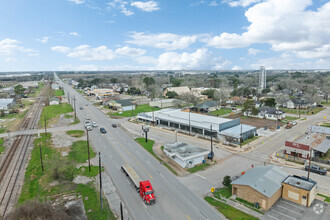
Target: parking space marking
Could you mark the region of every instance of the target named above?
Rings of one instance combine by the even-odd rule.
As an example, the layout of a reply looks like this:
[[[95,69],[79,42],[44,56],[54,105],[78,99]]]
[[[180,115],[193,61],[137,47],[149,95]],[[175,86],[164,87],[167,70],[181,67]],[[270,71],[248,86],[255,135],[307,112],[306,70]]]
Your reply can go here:
[[[279,214],[287,217],[291,219],[296,220],[296,219],[282,213],[275,210],[271,210]]]
[[[203,179],[207,179],[205,177],[197,173],[195,173],[195,175]]]
[[[284,201],[282,200],[281,202],[285,203],[292,206],[300,209],[304,211],[305,209],[301,207],[295,205]]]
[[[274,219],[279,220],[279,219],[269,214],[266,215]]]
[[[298,215],[302,215],[302,214],[291,210],[279,205],[276,205],[276,206],[289,211],[294,213]]]

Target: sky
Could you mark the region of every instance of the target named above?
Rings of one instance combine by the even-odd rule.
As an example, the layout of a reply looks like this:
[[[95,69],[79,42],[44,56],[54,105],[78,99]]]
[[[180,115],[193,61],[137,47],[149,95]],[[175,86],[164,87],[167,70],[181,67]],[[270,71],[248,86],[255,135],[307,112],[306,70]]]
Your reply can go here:
[[[268,69],[330,69],[330,1],[324,0],[137,0],[2,0],[0,10],[0,72],[13,71],[50,71],[157,70],[258,70],[262,64]]]

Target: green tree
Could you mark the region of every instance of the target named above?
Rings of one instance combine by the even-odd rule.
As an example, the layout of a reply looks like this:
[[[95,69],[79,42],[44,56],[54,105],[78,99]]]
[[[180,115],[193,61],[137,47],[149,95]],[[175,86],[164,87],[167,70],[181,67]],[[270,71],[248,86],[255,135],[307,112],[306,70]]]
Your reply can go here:
[[[262,101],[265,105],[265,106],[274,107],[276,106],[276,103],[274,98],[268,98]]]
[[[154,78],[150,77],[145,77],[143,80],[143,82],[146,86],[148,89],[150,85],[155,84],[155,82]]]
[[[116,78],[111,78],[110,82],[111,80],[111,83],[117,83],[118,81],[118,79]]]
[[[216,90],[212,89],[209,89],[202,92],[203,95],[207,95],[209,97],[207,98],[211,98],[214,99],[214,95]]]
[[[229,188],[231,185],[231,183],[232,181],[230,176],[226,175],[223,179],[222,184],[227,187]]]
[[[166,96],[169,98],[174,98],[178,96],[178,94],[174,91],[170,91],[166,93]]]
[[[179,87],[181,84],[183,80],[182,79],[172,78],[171,77],[171,82],[174,88],[175,87]]]
[[[264,95],[265,94],[270,92],[270,89],[268,88],[266,88],[261,91]]]
[[[18,84],[20,85],[15,86],[14,89],[15,94],[20,95],[22,95],[24,93],[25,89],[22,85]]]
[[[258,111],[255,107],[255,105],[254,100],[250,99],[246,100],[243,104],[243,108],[242,111],[244,112],[248,110],[251,110],[252,114],[256,115],[258,112]]]

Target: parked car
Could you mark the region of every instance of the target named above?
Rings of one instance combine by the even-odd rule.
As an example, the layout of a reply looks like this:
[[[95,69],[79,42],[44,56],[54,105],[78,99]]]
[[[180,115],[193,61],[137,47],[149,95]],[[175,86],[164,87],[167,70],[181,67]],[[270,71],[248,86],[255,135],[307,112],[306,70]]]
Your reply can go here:
[[[80,110],[83,110],[83,107],[80,107]]]
[[[93,127],[97,127],[99,125],[95,122],[93,122],[92,125]]]
[[[88,114],[85,119],[88,120],[92,119],[91,118]]]
[[[106,132],[105,128],[100,128],[100,132],[104,134],[106,133]]]
[[[87,127],[86,125],[86,129],[89,131],[93,130],[92,129],[92,126],[88,125]]]
[[[88,121],[87,121],[83,124],[85,124],[85,127],[90,126],[91,126],[91,123]]]
[[[326,175],[327,174],[327,170],[325,169],[320,168],[319,166],[314,165],[310,167],[310,172],[317,173],[322,175]],[[309,166],[305,166],[305,170],[307,171],[309,170]]]
[[[287,129],[288,129],[292,128],[292,124],[290,123],[287,124],[283,127]]]
[[[320,104],[318,105],[316,106],[318,107],[322,107],[324,106]]]
[[[297,123],[298,122],[294,121],[292,123],[293,126],[297,125]]]
[[[112,127],[115,128],[118,126],[116,124],[112,124]]]

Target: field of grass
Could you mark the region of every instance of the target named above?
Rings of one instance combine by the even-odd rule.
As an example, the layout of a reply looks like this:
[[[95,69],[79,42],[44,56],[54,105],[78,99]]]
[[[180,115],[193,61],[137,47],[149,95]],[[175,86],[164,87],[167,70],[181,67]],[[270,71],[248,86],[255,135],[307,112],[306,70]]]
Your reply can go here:
[[[215,111],[210,112],[211,115],[218,116],[228,114],[232,112],[232,110],[231,109],[223,108]]]
[[[67,134],[73,137],[78,137],[76,138],[81,137],[85,134],[83,133],[85,133],[84,130],[70,130],[66,132]]]
[[[230,186],[230,188],[226,187],[218,189],[217,190],[213,192],[214,197],[219,198],[217,199],[221,199],[221,197],[223,197],[227,198],[231,197],[232,193],[232,190]]]
[[[61,89],[57,90],[54,90],[54,96],[63,96],[64,95],[64,91]]]
[[[330,203],[330,197],[326,196],[322,194],[318,194],[320,193],[316,194],[325,198],[324,202],[325,201],[327,202]]]
[[[300,118],[298,117],[286,116],[285,119],[291,121],[297,120]]]
[[[47,126],[49,125],[49,121],[54,118],[59,117],[59,115],[68,113],[73,111],[73,109],[70,104],[65,103],[64,104],[56,105],[49,105],[44,107],[42,113],[40,117],[39,124],[42,127],[44,127],[44,118],[46,115]]]
[[[236,200],[240,202],[245,204],[246,205],[251,207],[254,208],[254,204],[249,202],[245,200],[240,198],[236,198]],[[260,210],[260,207],[259,208]]]
[[[72,118],[74,116],[72,115],[67,114],[63,116],[66,118]]]
[[[255,136],[253,137],[248,139],[242,142],[242,146],[250,143],[255,140],[256,140],[261,136]]]
[[[145,138],[137,138],[134,140],[138,143],[146,150],[152,155],[166,167],[170,170],[173,174],[178,175],[176,171],[170,166],[166,163],[154,153],[152,148],[154,143],[154,141],[149,139],[148,138],[148,142],[145,142]],[[161,149],[163,150],[164,148],[162,145]]]
[[[146,112],[150,112],[160,110],[159,108],[154,108],[149,106],[149,104],[145,104],[141,105],[137,105],[135,110],[131,111],[132,110],[128,111],[122,112],[122,114],[119,114],[119,112],[109,112],[108,115],[111,116],[117,116],[128,117],[137,116],[138,113]]]
[[[0,134],[7,132],[7,129],[4,127],[0,127]]]
[[[312,115],[312,111],[315,115],[316,114],[321,111],[325,109],[324,107],[317,107],[313,109],[299,109],[301,110],[297,109],[293,109],[281,108],[279,108],[287,113],[291,114],[295,114],[299,115],[299,110],[301,115],[305,114],[308,115]]]
[[[0,155],[4,150],[3,142],[4,142],[3,138],[0,138]]]
[[[188,168],[187,171],[191,173],[194,173],[199,171],[204,170],[211,165],[209,163],[205,163],[203,164],[199,164],[191,168]]]
[[[324,123],[319,126],[323,127],[330,127],[330,123]]]
[[[71,148],[71,150],[69,154],[69,159],[78,163],[84,163],[88,160],[88,156],[87,141],[83,141],[82,140],[74,142]],[[92,158],[96,156],[95,152],[92,149],[90,145],[90,158]]]
[[[241,211],[237,209],[222,202],[216,200],[210,197],[205,197],[204,199],[211,205],[213,206],[227,218],[227,219],[232,220],[256,220],[258,219]]]

